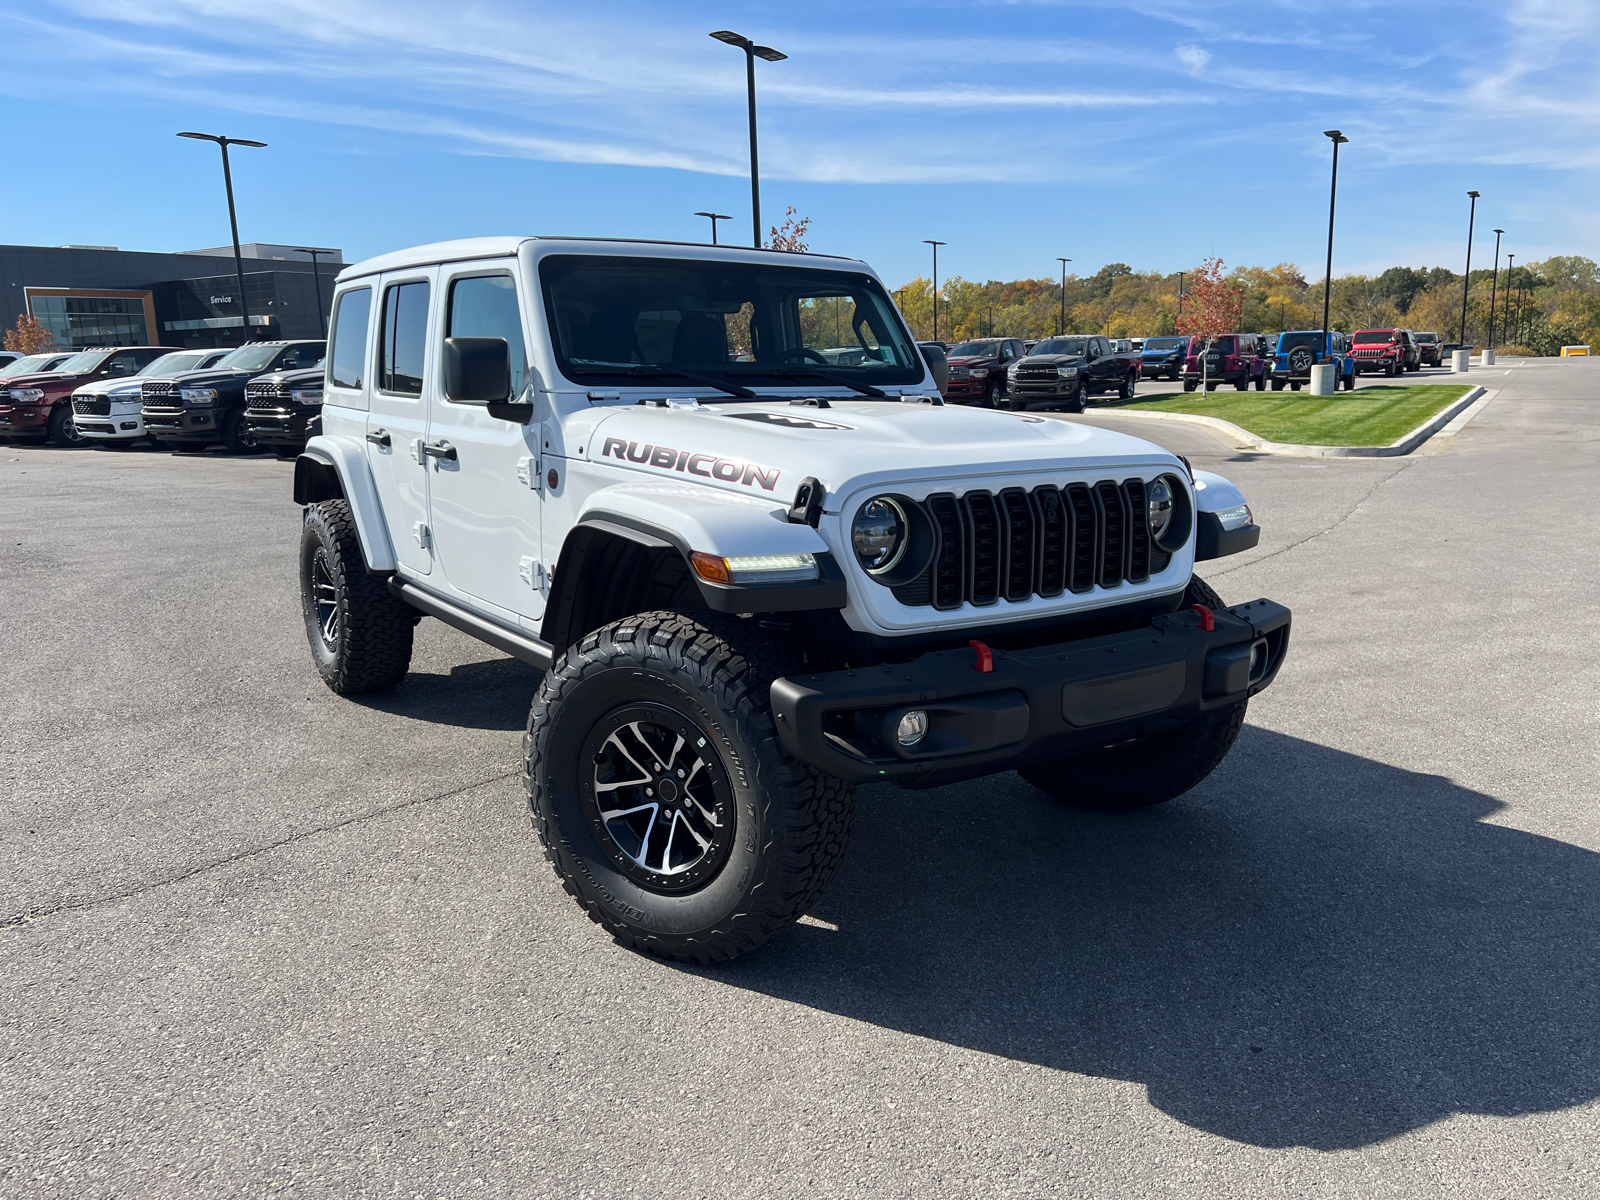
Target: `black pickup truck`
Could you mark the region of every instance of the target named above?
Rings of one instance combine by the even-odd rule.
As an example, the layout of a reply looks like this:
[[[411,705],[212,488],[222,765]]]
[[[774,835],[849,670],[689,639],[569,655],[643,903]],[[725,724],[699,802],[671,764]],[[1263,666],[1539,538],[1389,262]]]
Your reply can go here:
[[[1114,390],[1122,398],[1132,398],[1141,373],[1140,355],[1136,352],[1114,353],[1107,338],[1099,335],[1065,335],[1040,341],[1027,356],[1008,369],[1006,389],[1011,409],[1061,408],[1069,412],[1083,412],[1091,396]]]
[[[245,419],[247,383],[262,374],[310,367],[323,358],[324,341],[253,342],[237,348],[213,367],[168,378],[147,380],[142,387],[143,419],[146,430],[179,451],[194,451],[219,441],[232,453],[252,452],[258,447]]]

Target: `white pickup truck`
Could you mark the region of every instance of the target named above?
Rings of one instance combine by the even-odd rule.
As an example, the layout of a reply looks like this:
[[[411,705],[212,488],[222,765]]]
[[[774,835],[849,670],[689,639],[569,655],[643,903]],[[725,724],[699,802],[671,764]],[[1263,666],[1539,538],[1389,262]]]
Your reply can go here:
[[[299,565],[306,630],[318,672],[340,694],[392,688],[406,677],[416,622],[430,615],[543,669],[523,745],[533,823],[566,890],[623,944],[682,961],[723,961],[761,944],[805,912],[838,866],[851,824],[854,785],[873,780],[924,788],[1009,770],[1069,804],[1124,811],[1169,801],[1205,778],[1233,745],[1249,698],[1271,683],[1286,656],[1291,614],[1267,599],[1227,608],[1194,572],[1195,562],[1253,547],[1260,533],[1239,491],[1151,443],[1062,419],[946,405],[879,278],[859,260],[763,250],[595,239],[501,237],[429,245],[353,264],[338,275],[324,392],[323,429],[295,463],[295,500],[306,507]]]

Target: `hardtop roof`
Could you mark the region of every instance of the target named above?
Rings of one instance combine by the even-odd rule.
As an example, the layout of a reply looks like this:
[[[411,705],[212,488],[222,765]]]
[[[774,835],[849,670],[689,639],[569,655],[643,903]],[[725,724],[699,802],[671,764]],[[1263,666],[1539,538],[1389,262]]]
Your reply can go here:
[[[771,263],[777,258],[785,261],[823,259],[832,264],[851,264],[871,273],[871,269],[861,260],[838,256],[691,242],[633,239],[532,235],[528,236],[492,236],[431,243],[375,256],[345,267],[335,279],[339,283],[384,272],[448,262],[507,257],[517,254],[526,243],[537,243],[539,251],[623,255],[654,247],[671,251],[671,256],[742,262]]]

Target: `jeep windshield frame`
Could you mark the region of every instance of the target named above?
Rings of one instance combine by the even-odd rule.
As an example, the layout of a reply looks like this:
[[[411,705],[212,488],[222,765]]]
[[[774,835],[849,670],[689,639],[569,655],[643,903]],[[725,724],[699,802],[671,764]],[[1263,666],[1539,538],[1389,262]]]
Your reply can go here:
[[[554,356],[561,375],[583,386],[715,387],[732,400],[748,397],[750,387],[794,387],[803,380],[820,381],[871,396],[882,386],[918,385],[926,381],[922,356],[879,282],[863,272],[788,264],[608,255],[551,254],[539,262],[540,285]]]

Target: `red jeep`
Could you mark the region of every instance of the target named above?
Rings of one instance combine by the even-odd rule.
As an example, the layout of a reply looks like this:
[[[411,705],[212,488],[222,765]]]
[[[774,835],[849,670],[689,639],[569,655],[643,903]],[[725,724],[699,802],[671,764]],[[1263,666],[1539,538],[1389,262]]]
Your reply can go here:
[[[118,347],[85,350],[72,355],[49,372],[0,378],[0,437],[38,442],[50,441],[61,447],[80,445],[87,441],[74,424],[70,399],[75,389],[99,380],[132,375],[154,359],[171,352],[171,347]]]
[[[1200,337],[1192,339],[1185,368],[1183,386],[1186,392],[1194,391],[1204,381],[1208,389],[1225,382],[1233,384],[1237,390],[1248,390],[1253,381],[1258,391],[1266,389],[1265,358],[1259,336],[1254,334],[1235,333],[1216,336],[1203,350]]]

